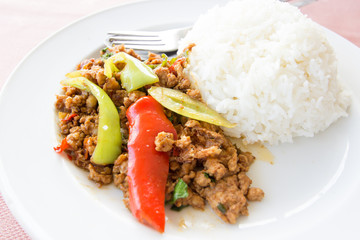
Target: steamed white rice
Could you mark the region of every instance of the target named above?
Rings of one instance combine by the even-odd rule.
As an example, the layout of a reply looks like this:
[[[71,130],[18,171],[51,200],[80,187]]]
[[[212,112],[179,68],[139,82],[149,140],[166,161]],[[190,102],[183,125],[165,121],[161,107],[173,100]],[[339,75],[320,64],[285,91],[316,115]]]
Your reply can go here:
[[[205,102],[232,122],[237,123],[237,127],[224,130],[227,135],[234,137],[243,137],[250,143],[259,141],[274,144],[281,142],[292,142],[293,137],[300,136],[312,137],[316,133],[325,129],[340,117],[347,116],[346,110],[350,104],[349,94],[341,87],[337,77],[337,61],[333,50],[319,26],[301,13],[297,8],[276,0],[243,0],[230,2],[225,6],[212,9],[198,19],[193,28],[181,42],[180,50],[192,43],[196,44],[189,56],[189,64],[186,70],[192,82],[200,91]]]

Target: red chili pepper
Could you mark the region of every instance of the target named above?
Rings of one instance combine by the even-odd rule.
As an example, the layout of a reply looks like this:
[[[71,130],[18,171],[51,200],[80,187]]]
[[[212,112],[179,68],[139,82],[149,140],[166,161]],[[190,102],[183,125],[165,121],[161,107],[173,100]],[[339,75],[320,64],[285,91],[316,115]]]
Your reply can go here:
[[[61,121],[66,122],[71,120],[76,116],[78,115],[75,113],[72,114],[61,120]]]
[[[64,151],[66,149],[70,147],[71,146],[67,143],[66,138],[64,138],[59,146],[55,147],[54,148],[55,152],[60,153]]]
[[[186,60],[186,58],[184,57],[180,57],[182,58],[178,58],[169,68],[169,71],[174,74],[176,75],[176,72],[174,66],[178,64],[183,64]]]
[[[163,131],[173,133],[175,139],[177,138],[176,131],[172,124],[165,115],[162,107],[157,101],[150,96],[146,96],[141,98],[129,107],[126,114],[129,122],[130,131],[128,145],[128,172],[129,192],[130,208],[134,216],[141,222],[153,228],[162,233],[164,232],[165,224],[165,190],[169,167],[169,154],[164,152],[159,152],[155,150],[155,139],[158,133]]]

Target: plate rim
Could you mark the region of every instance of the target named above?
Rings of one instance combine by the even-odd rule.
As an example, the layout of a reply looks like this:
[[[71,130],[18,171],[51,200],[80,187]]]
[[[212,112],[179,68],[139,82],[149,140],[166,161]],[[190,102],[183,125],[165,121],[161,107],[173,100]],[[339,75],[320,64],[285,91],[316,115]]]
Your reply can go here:
[[[31,221],[32,218],[28,214],[26,210],[22,212],[22,205],[20,200],[16,197],[11,188],[11,184],[7,182],[8,179],[2,176],[6,176],[2,161],[1,154],[0,156],[0,191],[5,202],[13,215],[18,222],[28,235],[34,238],[49,239],[41,228],[41,227]],[[0,106],[2,102],[4,94],[3,94],[7,89],[10,82],[14,75],[27,59],[33,55],[43,44],[49,41],[54,38],[63,31],[78,23],[96,15],[110,10],[116,8],[120,8],[127,5],[131,5],[140,3],[145,2],[149,2],[150,0],[137,0],[133,1],[126,2],[94,12],[80,18],[68,24],[51,34],[43,40],[38,43],[34,48],[27,53],[17,65],[6,80],[3,85],[0,92]],[[343,41],[349,43],[354,46],[360,49],[360,48],[348,40],[334,32],[326,28],[325,29],[335,35]],[[153,1],[162,1],[160,0],[152,0]],[[26,215],[24,218],[24,214]],[[41,236],[39,235],[41,232]]]
[[[6,172],[3,166],[2,160],[2,156],[0,154],[0,192],[4,201],[10,212],[14,218],[20,226],[25,232],[25,234],[35,239],[51,239],[40,226],[33,221],[31,216],[24,208],[20,200],[16,196],[11,187],[11,183],[8,183],[8,179],[2,176],[6,176]],[[86,20],[94,16],[113,9],[145,2],[154,1],[162,1],[160,0],[125,0],[127,1],[100,10],[94,11],[79,18],[61,27],[43,39],[33,47],[30,51],[25,54],[22,58],[16,65],[4,82],[0,90],[0,106],[3,100],[4,93],[7,89],[13,77],[23,64],[29,58],[40,48],[47,42],[54,38],[61,33],[76,24]]]

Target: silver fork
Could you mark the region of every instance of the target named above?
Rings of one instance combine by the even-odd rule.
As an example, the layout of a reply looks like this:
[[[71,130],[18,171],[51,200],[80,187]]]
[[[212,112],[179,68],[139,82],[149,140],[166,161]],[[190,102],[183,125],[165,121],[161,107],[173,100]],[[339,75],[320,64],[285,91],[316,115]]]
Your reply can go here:
[[[186,27],[182,28],[178,28],[169,30],[161,31],[114,31],[108,32],[105,40],[105,44],[107,47],[111,47],[114,45],[119,45],[124,44],[126,48],[131,48],[135,50],[151,51],[156,52],[160,52],[167,53],[176,51],[178,48],[178,43],[180,39],[184,37],[191,27]],[[279,0],[285,2],[289,2],[293,5],[297,7],[302,7],[311,3],[318,0]]]
[[[135,50],[147,50],[157,52],[170,52],[178,50],[178,41],[186,35],[186,33],[193,27],[183,27],[169,30],[161,31],[116,31],[108,32],[105,40],[105,44],[108,48],[114,45],[119,45],[124,44],[126,48],[131,48]]]

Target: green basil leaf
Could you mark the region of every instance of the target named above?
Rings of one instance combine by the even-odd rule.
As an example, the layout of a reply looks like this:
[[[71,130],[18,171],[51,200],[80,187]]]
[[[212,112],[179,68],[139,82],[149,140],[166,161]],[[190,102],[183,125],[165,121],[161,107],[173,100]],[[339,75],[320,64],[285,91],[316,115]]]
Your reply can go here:
[[[186,183],[181,179],[179,179],[174,189],[173,197],[171,202],[172,204],[178,199],[184,198],[188,197],[188,187]]]
[[[217,206],[218,210],[222,213],[225,214],[227,210],[226,210],[225,206],[221,203],[220,202]]]

